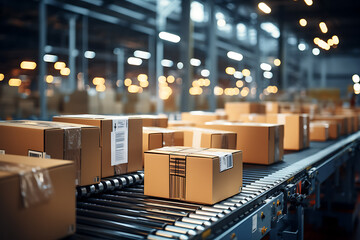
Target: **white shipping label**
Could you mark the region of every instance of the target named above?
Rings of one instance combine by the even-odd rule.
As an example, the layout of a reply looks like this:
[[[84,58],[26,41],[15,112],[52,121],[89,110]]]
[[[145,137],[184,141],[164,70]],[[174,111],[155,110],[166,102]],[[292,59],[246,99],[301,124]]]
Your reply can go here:
[[[111,166],[114,166],[120,164],[128,163],[128,119],[114,119],[112,120],[113,124],[113,130],[111,133]]]
[[[252,218],[252,233],[256,232],[257,228],[257,214],[255,214]]]
[[[0,150],[0,155],[4,155],[5,154],[5,150]]]
[[[219,156],[220,168],[220,172],[224,171],[228,169],[231,169],[233,166],[233,157],[231,153],[230,154],[226,154],[222,156]]]

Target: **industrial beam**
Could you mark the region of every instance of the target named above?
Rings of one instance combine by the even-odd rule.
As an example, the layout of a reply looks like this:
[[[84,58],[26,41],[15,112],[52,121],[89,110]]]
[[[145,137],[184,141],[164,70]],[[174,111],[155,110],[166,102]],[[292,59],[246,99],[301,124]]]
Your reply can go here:
[[[89,85],[88,70],[88,60],[89,59],[85,58],[85,53],[88,49],[88,16],[84,15],[82,17],[82,57],[81,55],[82,64],[83,80],[84,86]]]
[[[73,15],[69,17],[69,46],[68,51],[69,49],[69,62],[70,74],[68,78],[68,82],[67,91],[69,93],[71,93],[75,91],[77,87],[76,80],[76,65],[75,60],[77,52],[76,49],[76,17],[77,16]]]
[[[46,87],[45,76],[47,71],[46,68],[46,64],[44,60],[43,59],[44,54],[45,56],[46,37],[47,13],[47,9],[44,0],[39,1],[39,72],[38,85],[40,100],[40,119],[45,120],[47,120],[48,117],[47,112],[47,108]]]

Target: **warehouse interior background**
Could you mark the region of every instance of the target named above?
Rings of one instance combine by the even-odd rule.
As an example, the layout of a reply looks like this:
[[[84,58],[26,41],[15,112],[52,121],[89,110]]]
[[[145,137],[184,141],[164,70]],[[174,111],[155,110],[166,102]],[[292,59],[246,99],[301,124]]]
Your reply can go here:
[[[266,1],[268,8],[262,9],[258,1],[180,1],[172,0],[122,1],[84,0],[76,1],[48,0],[40,1],[2,0],[1,5],[1,23],[0,112],[0,119],[30,118],[35,119],[48,119],[53,115],[61,113],[135,113],[174,112],[194,110],[213,110],[223,107],[225,101],[251,101],[266,100],[319,102],[324,100],[331,103],[356,104],[356,96],[360,91],[358,72],[360,35],[356,30],[360,26],[357,1],[296,1],[286,0]],[[326,30],[320,27],[319,23],[324,23]]]

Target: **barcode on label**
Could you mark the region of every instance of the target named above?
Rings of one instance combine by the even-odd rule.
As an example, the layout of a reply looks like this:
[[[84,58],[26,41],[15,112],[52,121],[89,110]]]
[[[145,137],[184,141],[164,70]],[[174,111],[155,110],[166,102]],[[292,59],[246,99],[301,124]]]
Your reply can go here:
[[[128,163],[128,154],[127,150],[128,148],[128,127],[127,120],[123,119],[119,120],[118,118],[117,120],[113,120],[113,132],[111,132],[111,165],[114,166],[120,164]]]
[[[41,152],[29,150],[28,152],[28,156],[30,157],[34,157],[43,158],[43,153]]]
[[[125,151],[124,145],[125,137],[125,133],[123,132],[115,132],[115,146],[116,156],[117,160],[123,162],[125,160],[123,152]]]
[[[225,170],[233,168],[233,158],[232,154],[225,154],[227,155],[219,156],[220,164],[220,172],[225,171]]]

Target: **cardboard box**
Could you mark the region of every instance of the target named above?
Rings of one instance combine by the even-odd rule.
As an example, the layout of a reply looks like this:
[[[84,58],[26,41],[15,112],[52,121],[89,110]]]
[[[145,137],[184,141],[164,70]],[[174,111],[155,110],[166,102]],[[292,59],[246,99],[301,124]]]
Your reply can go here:
[[[77,169],[76,180],[76,185],[87,185],[99,183],[101,174],[100,170],[101,160],[101,152],[99,139],[100,135],[99,128],[91,126],[85,125],[61,123],[44,121],[36,121],[18,120],[16,121],[0,122],[0,150],[4,150],[6,154],[13,154],[25,156],[32,156],[44,158],[53,158],[58,159],[73,160]]]
[[[235,132],[219,130],[206,129],[202,128],[188,127],[175,127],[171,129],[179,130],[183,132],[184,136],[184,146],[198,148],[198,147],[205,148],[210,148],[231,149],[236,149],[236,137],[237,137]]]
[[[329,137],[329,125],[326,123],[316,123],[312,122],[311,124],[310,122],[310,140],[313,141],[326,141]]]
[[[116,116],[104,115],[85,115],[69,115],[57,116],[53,118],[53,121],[62,122],[67,122],[91,125],[96,126],[100,128],[101,163],[101,178],[142,170],[142,119],[135,117]],[[118,151],[117,148],[121,148]]]
[[[329,139],[336,139],[341,136],[341,131],[340,124],[336,121],[323,121],[317,120],[315,121],[310,121],[313,123],[328,124],[329,127],[328,130]]]
[[[215,113],[209,112],[197,111],[193,111],[191,112],[185,112],[181,113],[181,119],[184,121],[189,121],[195,123],[196,126],[200,126],[202,125],[206,122],[217,120],[219,119],[219,115]]]
[[[336,121],[340,125],[340,129],[341,135],[346,135],[348,132],[348,121],[345,116],[341,116],[323,115],[315,115],[313,118],[313,120],[331,121]]]
[[[300,150],[309,147],[309,139],[310,141],[309,132],[309,116],[306,114],[267,114],[267,122],[275,124],[284,124],[284,150]]]
[[[243,114],[239,115],[238,120],[240,122],[248,123],[250,122],[261,123],[265,123],[267,122],[266,115],[264,114],[258,114],[254,113],[252,114]]]
[[[48,160],[30,157],[11,155],[0,155],[0,192],[2,193],[0,199],[0,224],[1,228],[0,235],[0,239],[61,239],[67,236],[75,233],[76,218],[75,205],[75,167],[72,161],[58,160]],[[38,188],[32,188],[33,192],[27,187],[26,196],[22,195],[20,187],[21,182],[20,178],[30,179],[34,184],[36,173],[30,174],[29,169],[39,167],[43,169],[39,174],[46,170],[51,180],[51,188],[47,181],[42,182],[44,187],[41,192]],[[13,171],[3,170],[10,166]],[[42,179],[47,180],[46,173]],[[20,175],[24,171],[28,173]],[[32,186],[38,186],[37,184]]]
[[[246,123],[218,122],[209,122],[204,125],[206,128],[223,130],[237,132],[237,145],[236,149],[243,151],[243,162],[246,163],[262,164],[269,165],[277,162],[282,161],[284,149],[283,145],[284,141],[284,126],[279,124]]]
[[[181,131],[171,129],[152,127],[143,127],[143,152],[150,150],[167,146],[183,146],[184,144],[184,133]]]
[[[195,125],[195,123],[190,121],[178,120],[171,120],[173,121],[168,121],[168,127],[179,127],[183,126],[190,127],[194,127]]]
[[[166,148],[149,151],[145,153],[145,165],[144,169],[146,177],[144,180],[144,194],[152,196],[179,200],[204,204],[214,204],[222,200],[232,196],[240,192],[242,187],[242,152],[234,150],[214,149],[204,149],[188,148],[172,149]]]
[[[143,125],[145,127],[156,127],[167,128],[168,126],[168,118],[166,115],[160,114],[162,115],[134,115],[131,117],[137,117],[142,119]]]
[[[226,103],[225,104],[225,110],[229,121],[237,121],[240,115],[243,114],[257,113],[264,114],[265,112],[265,106],[259,103],[253,102],[228,102]]]
[[[263,103],[265,104],[265,110],[266,114],[275,114],[280,113],[280,104],[277,102],[267,102]]]

